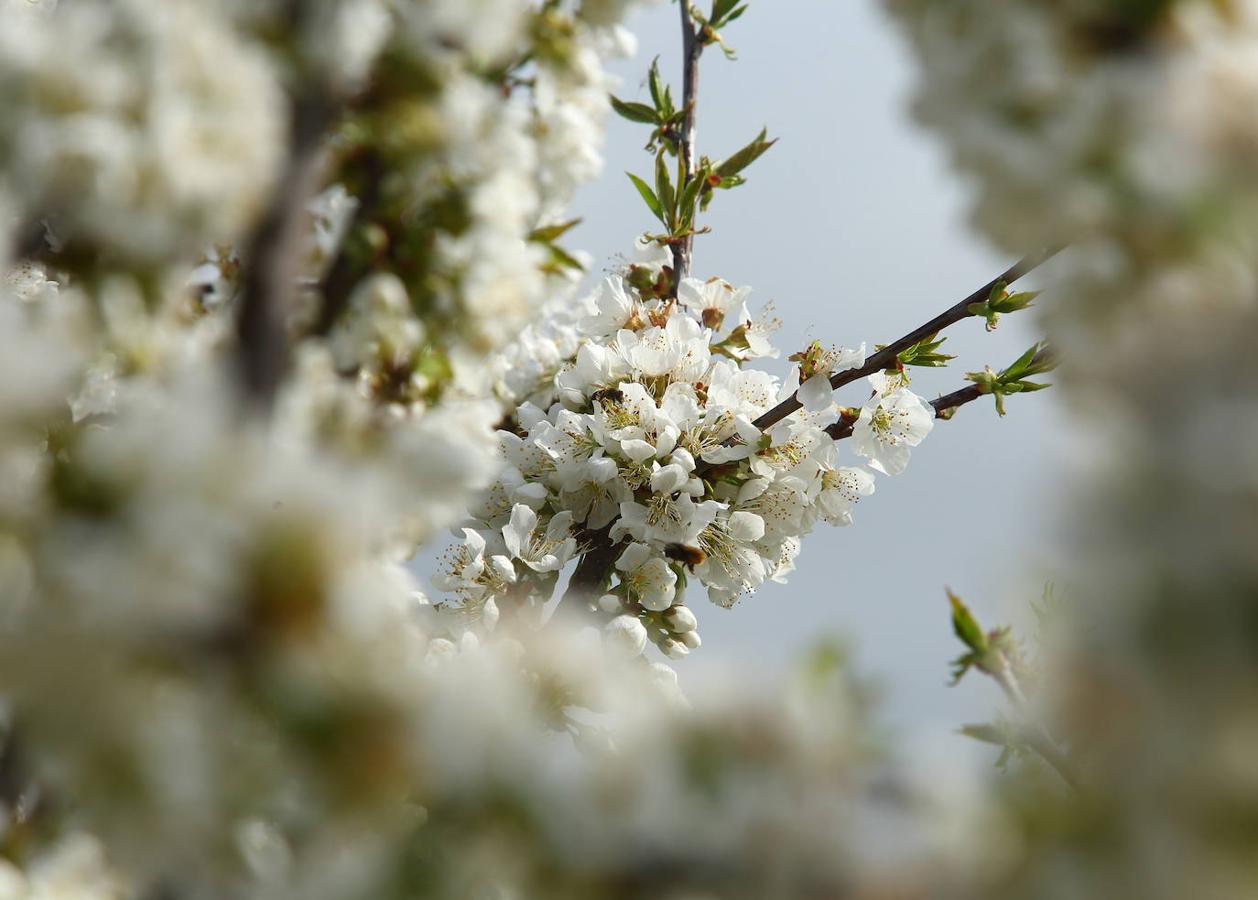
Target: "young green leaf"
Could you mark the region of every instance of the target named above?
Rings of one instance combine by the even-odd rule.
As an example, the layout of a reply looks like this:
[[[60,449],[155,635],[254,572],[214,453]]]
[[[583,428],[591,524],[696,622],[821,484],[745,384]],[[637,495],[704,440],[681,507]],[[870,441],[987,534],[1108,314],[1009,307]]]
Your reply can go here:
[[[550,243],[561,237],[570,230],[582,222],[580,217],[569,221],[541,227],[534,230],[528,235],[528,240],[539,243]]]
[[[662,223],[667,224],[660,202],[656,195],[648,185],[639,177],[631,173],[626,173],[651,211]]]
[[[659,69],[659,56],[653,60],[649,71],[648,82],[650,92],[656,111],[662,114],[661,118],[666,117],[665,111],[665,89],[663,85]]]
[[[610,101],[614,110],[624,118],[630,121],[647,124],[658,124],[659,116],[654,108],[642,103],[623,101],[613,95],[609,95]]]
[[[585,272],[585,266],[578,260],[566,251],[556,245],[548,245],[549,259],[542,267],[544,271],[553,274],[560,274],[566,271]]]
[[[934,334],[930,336],[899,353],[897,359],[901,367],[911,366],[924,367],[943,367],[956,357],[937,352],[947,338],[937,338]]]
[[[665,225],[671,229],[676,227],[676,199],[674,187],[671,182],[666,161],[666,153],[662,150],[656,157],[655,177],[656,187],[656,195],[663,212],[661,219]]]
[[[685,229],[693,226],[699,192],[705,183],[711,171],[704,165],[697,172],[693,173],[684,187],[679,204],[679,209],[682,225]]]
[[[760,134],[751,142],[719,164],[714,169],[715,173],[723,178],[737,175],[762,155],[776,143],[777,139],[767,140],[767,130],[762,130]]]
[[[952,610],[952,623],[955,635],[972,651],[979,654],[985,654],[988,649],[987,637],[968,608],[956,594],[948,589],[947,594]]]

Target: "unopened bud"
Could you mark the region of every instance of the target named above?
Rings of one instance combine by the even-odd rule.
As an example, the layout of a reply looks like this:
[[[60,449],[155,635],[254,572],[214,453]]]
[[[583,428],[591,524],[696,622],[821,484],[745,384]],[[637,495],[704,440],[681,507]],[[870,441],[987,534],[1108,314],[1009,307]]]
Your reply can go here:
[[[701,639],[699,633],[694,630],[683,633],[680,637],[681,642],[690,650],[698,649],[701,645]]]
[[[620,598],[612,594],[606,594],[598,599],[597,604],[599,609],[603,612],[609,614],[616,614],[622,612],[622,604]]]
[[[500,611],[494,598],[490,597],[485,603],[482,608],[482,622],[487,631],[493,631],[497,624],[500,618]]]
[[[697,627],[697,618],[688,607],[679,605],[669,610],[665,617],[671,631],[678,634],[694,631]]]
[[[627,658],[633,658],[642,654],[648,639],[647,631],[640,621],[634,616],[628,615],[619,615],[606,625],[604,631],[608,646],[618,653]]]

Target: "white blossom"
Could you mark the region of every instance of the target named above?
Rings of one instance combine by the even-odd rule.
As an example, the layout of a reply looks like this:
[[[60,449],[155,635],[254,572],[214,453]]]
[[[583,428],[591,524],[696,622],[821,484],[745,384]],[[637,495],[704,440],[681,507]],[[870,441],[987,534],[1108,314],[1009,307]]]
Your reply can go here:
[[[615,566],[623,574],[623,581],[630,597],[647,609],[653,611],[663,611],[672,606],[676,593],[677,576],[664,559],[653,554],[648,546],[640,543],[631,543],[616,561]]]
[[[648,640],[648,633],[636,616],[628,615],[619,615],[608,622],[604,629],[608,642],[616,652],[627,657],[636,657],[642,655]]]
[[[874,396],[861,409],[860,416],[853,429],[853,451],[869,460],[870,467],[889,475],[899,474],[906,468],[913,448],[920,444],[933,428],[935,416],[933,407],[905,387],[889,382],[886,376],[879,373],[869,379],[875,390]]]
[[[547,524],[544,532],[538,533],[539,518],[534,510],[523,504],[513,506],[510,522],[502,528],[502,536],[510,558],[518,560],[535,572],[543,573],[556,571],[563,566],[576,550],[576,541],[571,535],[572,514],[566,511],[553,516]]]

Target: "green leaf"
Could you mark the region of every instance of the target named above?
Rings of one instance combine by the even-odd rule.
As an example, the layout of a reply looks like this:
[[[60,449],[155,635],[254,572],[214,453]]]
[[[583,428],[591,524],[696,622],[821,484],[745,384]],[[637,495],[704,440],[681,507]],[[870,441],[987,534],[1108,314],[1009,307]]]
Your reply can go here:
[[[670,119],[674,117],[676,113],[675,105],[672,96],[671,85],[666,85],[664,90],[662,114],[665,119]]]
[[[897,357],[901,366],[933,367],[943,367],[956,357],[937,352],[947,338],[937,338],[933,334],[899,353]]]
[[[697,172],[692,174],[683,190],[680,202],[680,213],[683,227],[690,227],[694,220],[699,192],[706,181],[709,170],[704,166]]]
[[[671,114],[671,110],[664,114],[665,104],[665,91],[659,71],[659,57],[657,56],[653,61],[649,70],[648,83],[654,105],[657,112],[664,113],[663,118]]]
[[[965,736],[986,743],[1004,747],[1009,745],[1007,731],[997,725],[989,723],[968,724],[961,727],[960,733]]]
[[[1033,358],[1040,347],[1038,343],[1030,348],[1001,374],[1006,377],[1015,378],[1019,375],[1026,372]]]
[[[639,177],[631,173],[626,173],[651,211],[662,223],[667,224],[660,202],[656,195],[646,183]]]
[[[676,224],[676,200],[675,191],[670,179],[665,152],[661,151],[656,157],[655,177],[656,195],[664,214],[661,219],[667,227],[674,228]]]
[[[583,272],[585,271],[585,267],[582,263],[560,247],[552,245],[549,249],[551,256],[550,263],[557,269],[565,269]]]
[[[635,122],[647,124],[658,124],[659,117],[654,108],[642,103],[623,101],[613,95],[609,95],[610,101],[614,110],[625,119]]]
[[[738,174],[756,160],[777,142],[777,139],[767,140],[767,129],[762,131],[754,140],[719,164],[714,169],[715,173],[723,177],[733,176]]]
[[[561,237],[570,230],[582,222],[580,217],[566,222],[553,224],[535,229],[528,235],[528,241],[539,243],[550,243]]]
[[[980,655],[986,654],[989,648],[986,636],[968,608],[956,594],[948,590],[947,595],[952,608],[952,621],[954,632],[958,638],[973,652]]]
[[[992,310],[999,313],[1010,313],[1023,310],[1030,307],[1041,292],[1037,291],[1030,291],[1013,294],[1007,294],[997,299],[990,300],[989,304]]]

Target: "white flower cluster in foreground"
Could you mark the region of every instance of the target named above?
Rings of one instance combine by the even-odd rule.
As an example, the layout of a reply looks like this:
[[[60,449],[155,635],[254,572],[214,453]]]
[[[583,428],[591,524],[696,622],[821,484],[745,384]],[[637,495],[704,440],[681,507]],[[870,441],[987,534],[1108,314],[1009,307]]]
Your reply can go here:
[[[612,551],[614,582],[598,602],[611,640],[630,655],[641,653],[649,639],[674,658],[700,646],[694,614],[682,603],[686,583],[696,578],[718,605],[729,606],[770,579],[782,581],[791,570],[802,539],[819,521],[846,526],[858,501],[874,492],[874,472],[897,475],[934,424],[934,409],[910,391],[903,376],[878,373],[870,378],[871,393],[854,416],[853,459],[845,465],[827,429],[846,411],[835,404],[829,376],[864,364],[864,350],[809,348],[786,381],[744,363],[776,353],[768,339],[775,323],[754,320],[747,311],[748,288],[736,289],[721,279],[684,279],[675,300],[660,296],[665,254],[643,250],[642,260],[607,278],[582,305],[526,332],[499,362],[500,392],[519,402],[499,436],[506,469],[474,507],[463,541],[444,558],[438,586],[456,595],[449,605],[484,614],[490,627],[506,598],[514,605],[546,602],[560,569],[577,554]],[[799,389],[804,408],[762,432],[752,422]]]
[[[389,554],[393,523],[444,481],[457,493],[460,467],[480,466],[454,424],[425,435],[405,467],[382,464],[380,447],[350,449],[303,422],[313,379],[299,369],[269,424],[244,415],[210,361],[154,376],[118,377],[110,410],[74,423],[66,401],[79,390],[97,338],[84,292],[27,273],[0,289],[0,518],[0,675],[9,709],[0,718],[5,748],[16,733],[31,753],[14,777],[23,814],[49,834],[0,861],[0,889],[21,900],[132,898],[165,884],[187,896],[457,898],[492,890],[522,897],[608,896],[627,879],[645,884],[635,896],[654,896],[655,881],[696,880],[724,898],[807,897],[856,885],[916,891],[958,875],[936,857],[976,824],[970,804],[924,820],[902,800],[931,801],[932,793],[869,765],[861,739],[868,727],[838,653],[824,654],[791,683],[728,681],[727,691],[684,702],[669,667],[616,653],[591,629],[507,627],[520,610],[505,603],[491,635],[432,608]],[[470,581],[522,582],[551,578],[576,549],[571,514],[512,502],[496,553],[468,541]],[[636,542],[618,557],[623,578],[683,642],[696,623],[688,610],[665,602],[677,573],[649,543]],[[637,617],[610,625],[618,645],[635,650]],[[893,833],[903,853],[874,853]],[[38,803],[41,796],[70,798],[65,807]],[[25,833],[6,827],[0,841]]]
[[[136,0],[107,3],[90,1],[60,4],[11,3],[0,9],[0,183],[22,209],[36,210],[57,226],[59,242],[103,244],[127,258],[151,262],[209,241],[231,240],[258,214],[281,164],[286,130],[283,99],[274,64],[256,44],[245,39],[210,5],[180,0],[154,5]]]

